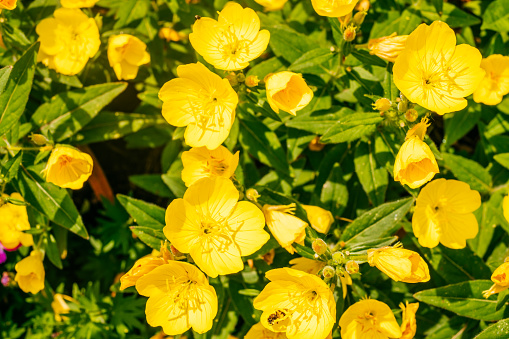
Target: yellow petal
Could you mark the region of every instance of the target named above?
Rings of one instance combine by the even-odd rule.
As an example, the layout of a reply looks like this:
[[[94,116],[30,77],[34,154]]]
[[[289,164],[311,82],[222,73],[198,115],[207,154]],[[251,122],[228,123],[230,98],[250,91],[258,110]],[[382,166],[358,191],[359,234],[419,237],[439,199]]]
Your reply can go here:
[[[228,226],[235,242],[239,248],[241,256],[245,256],[249,255],[260,249],[270,238],[269,234],[263,230],[265,223],[265,219],[262,211],[252,203],[245,201],[241,201],[236,206],[232,213],[228,218]]]

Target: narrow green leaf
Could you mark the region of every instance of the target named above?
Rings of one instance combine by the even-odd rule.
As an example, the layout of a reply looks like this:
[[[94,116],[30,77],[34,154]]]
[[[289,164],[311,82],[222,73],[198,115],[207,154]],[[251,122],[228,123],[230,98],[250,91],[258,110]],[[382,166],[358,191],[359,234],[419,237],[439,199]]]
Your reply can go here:
[[[337,163],[330,172],[329,178],[327,180],[324,184],[321,191],[320,200],[323,205],[322,207],[329,211],[336,216],[340,216],[346,207],[348,202],[349,196],[347,185],[343,178],[343,173],[341,168]]]
[[[398,223],[404,218],[414,202],[414,198],[407,198],[396,201],[385,203],[366,212],[357,218],[350,224],[346,228],[341,236],[341,240],[345,241],[351,246],[360,244],[392,235],[392,233],[400,227]]]
[[[99,112],[125,89],[127,85],[126,83],[106,83],[87,87],[83,89],[77,89],[67,92],[61,93],[53,97],[50,102],[44,104],[39,107],[32,117],[32,122],[41,128],[43,135],[50,136],[57,142],[64,140],[72,136],[96,117]]]
[[[17,178],[20,165],[21,165],[22,157],[22,153],[20,150],[15,156],[10,159],[0,168],[0,172],[3,180],[9,183],[12,179]]]
[[[301,34],[287,26],[280,25],[276,27],[266,27],[270,32],[270,40],[269,44],[275,55],[284,59],[291,63],[293,63],[306,53],[316,48],[316,42],[312,40],[308,35]]]
[[[509,317],[509,308],[505,306],[496,312],[497,301],[491,297],[488,299],[483,298],[482,292],[489,289],[494,283],[489,280],[474,280],[423,291],[414,294],[414,298],[420,301],[452,312],[464,317],[480,320],[489,321],[494,321]]]
[[[314,68],[324,63],[329,61],[338,56],[329,49],[327,48],[317,48],[305,53],[291,64],[288,69],[295,72],[306,72],[307,69]]]
[[[257,323],[254,318],[256,312],[253,306],[253,302],[252,301],[253,297],[239,292],[241,291],[245,291],[248,285],[246,285],[234,279],[230,279],[228,286],[228,291],[230,295],[231,299],[236,310],[244,320],[251,326]]]
[[[492,30],[496,32],[509,32],[509,0],[497,0],[490,3],[487,7],[483,15],[483,23],[481,29],[487,29]]]
[[[157,250],[161,250],[161,242],[164,242],[166,239],[162,231],[163,230],[157,230],[152,227],[138,226],[131,226],[130,228],[133,233],[143,242],[150,247]]]
[[[474,339],[508,339],[509,337],[509,319],[503,319],[505,320],[501,320],[496,323],[489,326],[483,331],[476,336],[475,335]]]
[[[435,7],[437,14],[441,15],[443,10],[444,1],[442,0],[432,0],[433,6]]]
[[[442,155],[445,162],[445,166],[451,170],[455,176],[457,178],[461,181],[465,182],[470,185],[470,188],[481,192],[489,192],[492,187],[492,178],[488,171],[478,163],[472,160],[456,155],[445,153]]]
[[[36,173],[40,172],[40,166],[33,168],[22,168],[17,183],[17,189],[27,202],[40,213],[46,215],[50,220],[83,238],[88,239],[88,234],[81,217],[77,209],[69,195],[66,189],[61,188],[51,183],[46,182]]]
[[[46,251],[46,254],[49,259],[57,268],[62,269],[62,262],[60,256],[59,250],[55,238],[52,234],[46,234],[48,235],[43,238],[43,245]]]
[[[445,133],[443,143],[446,147],[449,147],[464,136],[476,125],[479,120],[481,116],[481,110],[480,105],[471,103],[468,107],[461,111],[450,114],[444,115]]]
[[[340,120],[345,118],[355,113],[353,110],[345,107],[340,109],[335,107],[328,110],[322,111],[315,111],[304,114],[299,114],[295,117],[285,122],[286,126],[306,131],[317,134],[323,134]]]
[[[135,185],[149,192],[161,197],[166,197],[171,198],[175,197],[175,196],[162,179],[160,174],[143,174],[141,175],[133,175],[129,177],[129,181]]]
[[[494,160],[506,168],[509,169],[509,153],[504,153],[502,154],[498,154],[494,155]]]
[[[181,176],[179,175],[174,175],[170,174],[171,170],[168,173],[160,175],[162,180],[170,190],[173,194],[174,196],[178,198],[182,198],[187,188],[182,180]]]
[[[10,74],[13,68],[13,66],[7,66],[1,69],[0,70],[0,93],[3,93],[4,89],[7,84]]]
[[[377,164],[374,154],[374,145],[370,142],[360,142],[355,149],[355,156],[354,161],[356,173],[365,192],[366,192],[371,203],[375,206],[381,205],[385,200],[385,194],[388,184],[388,175],[386,169]]]
[[[14,125],[18,122],[25,109],[32,86],[33,78],[37,60],[37,55],[39,44],[38,42],[30,47],[14,65],[4,89],[0,96],[0,136],[4,134]]]
[[[156,205],[124,195],[118,194],[117,198],[122,205],[137,224],[147,226],[152,226],[156,228],[162,229],[165,224],[165,210],[162,208]]]
[[[373,133],[376,129],[376,124],[383,120],[379,113],[355,113],[340,120],[327,131],[322,137],[320,141],[324,143],[338,143],[352,141],[366,135]]]

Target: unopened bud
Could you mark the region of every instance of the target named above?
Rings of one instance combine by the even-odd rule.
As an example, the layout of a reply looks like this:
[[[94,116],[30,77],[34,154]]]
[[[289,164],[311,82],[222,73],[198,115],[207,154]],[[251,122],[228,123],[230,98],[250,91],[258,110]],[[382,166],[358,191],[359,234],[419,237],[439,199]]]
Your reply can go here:
[[[313,151],[317,152],[322,150],[325,146],[326,145],[322,143],[319,141],[321,137],[317,136],[309,143],[308,148],[312,151]]]
[[[312,248],[316,254],[321,255],[325,253],[326,253],[328,248],[326,243],[321,239],[320,238],[316,238],[313,242],[312,244]]]
[[[183,255],[181,252],[172,245],[170,245],[170,249],[172,254],[173,254],[174,257],[179,257]]]
[[[260,196],[257,190],[253,188],[248,188],[250,189],[246,190],[246,198],[251,201],[255,201],[255,203]]]
[[[405,113],[405,119],[409,122],[413,122],[417,120],[418,116],[418,112],[414,109],[408,109]]]
[[[358,27],[362,24],[367,14],[365,11],[360,11],[355,14],[353,18],[353,23]]]
[[[345,30],[343,34],[343,36],[344,40],[350,42],[354,40],[356,36],[356,28],[353,26],[348,26]]]
[[[330,279],[334,277],[335,275],[335,270],[334,268],[330,266],[325,266],[322,272],[323,277],[326,279]]]
[[[368,0],[360,0],[355,9],[358,11],[365,11],[365,12],[369,10],[370,6],[370,1]]]
[[[384,112],[387,111],[391,108],[392,104],[392,103],[389,99],[385,98],[379,98],[381,99],[377,99],[373,105],[372,105],[374,109],[380,111]]]
[[[351,260],[345,264],[345,268],[347,272],[347,273],[352,274],[358,273],[359,271],[359,265],[355,261]]]
[[[332,258],[334,262],[338,264],[342,264],[345,260],[345,256],[343,252],[336,252],[332,254]]]
[[[40,134],[32,134],[30,137],[33,143],[39,146],[43,146],[49,143],[49,141],[44,135]]]
[[[231,86],[235,86],[239,84],[238,83],[237,77],[235,73],[231,73],[227,75],[226,78],[230,83]]]
[[[260,82],[257,76],[251,75],[247,77],[246,76],[245,82],[246,86],[250,87],[254,87],[258,86],[259,82]]]
[[[240,83],[245,81],[246,80],[246,76],[242,73],[238,73],[236,76],[238,82]]]

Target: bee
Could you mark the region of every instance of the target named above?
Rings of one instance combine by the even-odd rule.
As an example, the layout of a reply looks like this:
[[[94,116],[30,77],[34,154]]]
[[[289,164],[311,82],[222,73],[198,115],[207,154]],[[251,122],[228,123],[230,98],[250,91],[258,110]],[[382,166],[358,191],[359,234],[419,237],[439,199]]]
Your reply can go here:
[[[280,320],[286,317],[286,313],[284,311],[280,310],[275,310],[277,311],[272,314],[270,314],[267,321],[268,321],[269,325],[273,325],[276,320]]]

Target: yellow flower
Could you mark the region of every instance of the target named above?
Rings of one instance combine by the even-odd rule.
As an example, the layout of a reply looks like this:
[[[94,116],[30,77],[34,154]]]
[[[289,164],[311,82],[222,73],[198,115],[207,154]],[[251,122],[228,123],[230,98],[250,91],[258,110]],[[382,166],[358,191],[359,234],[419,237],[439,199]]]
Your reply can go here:
[[[399,54],[404,50],[406,42],[408,35],[404,35],[398,36],[395,32],[389,36],[369,40],[368,45],[369,53],[389,62],[395,62]]]
[[[0,12],[2,8],[3,9],[12,10],[16,8],[17,4],[17,0],[0,0]]]
[[[282,9],[288,0],[255,0],[255,2],[263,6],[265,11],[276,11]]]
[[[286,333],[284,332],[274,332],[270,330],[265,328],[261,323],[256,323],[258,324],[253,325],[246,335],[245,335],[244,339],[287,339]]]
[[[467,101],[463,98],[475,92],[485,73],[480,67],[482,57],[479,51],[474,47],[464,44],[456,46],[456,37],[454,32],[445,22],[435,21],[429,26],[422,24],[409,35],[405,47],[396,60],[393,68],[394,82],[397,87],[409,100],[441,115],[447,113],[461,110],[467,106]]]
[[[419,303],[408,303],[407,300],[406,305],[402,303],[399,305],[402,310],[402,322],[401,327],[402,335],[399,339],[413,339],[416,333],[417,326],[416,322],[416,318],[415,316],[417,311],[419,307]]]
[[[182,65],[177,68],[178,78],[170,80],[160,90],[159,97],[163,102],[162,112],[163,116],[169,124],[179,127],[187,126],[185,133],[185,142],[192,147],[200,147],[205,146],[211,150],[218,148],[228,136],[235,117],[235,111],[238,101],[237,93],[233,89],[227,79],[222,79],[216,74],[211,72],[201,63]]]
[[[398,338],[402,336],[401,330],[390,308],[385,303],[371,299],[366,299],[358,302],[349,307],[343,314],[338,322],[341,329],[341,337],[344,339],[370,339],[375,338],[379,339]]]
[[[99,49],[100,44],[99,31],[95,20],[86,16],[81,10],[77,9],[60,8],[54,11],[54,18],[48,18],[43,20],[37,25],[36,30],[41,44],[38,55],[38,60],[48,67],[55,70],[59,73],[66,75],[74,75],[80,72],[85,66],[89,59],[93,57]]]
[[[326,263],[322,261],[313,260],[308,258],[300,257],[301,258],[297,258],[290,260],[289,264],[293,266],[290,268],[305,272],[312,275],[316,275],[325,267]]]
[[[414,234],[418,239],[421,246],[432,248],[437,246],[439,242],[443,245],[450,248],[457,249],[466,247],[466,239],[474,238],[478,232],[478,224],[477,220],[472,212],[478,209],[481,205],[481,198],[478,192],[470,189],[469,185],[463,182],[455,180],[437,179],[425,186],[420,192],[416,202],[415,212],[412,218],[412,225]]]
[[[167,42],[174,41],[179,41],[186,37],[186,35],[178,32],[172,28],[170,27],[164,27],[160,29],[158,34],[159,38],[166,40]]]
[[[99,0],[60,0],[62,7],[67,8],[81,8],[94,7],[95,5]]]
[[[492,295],[503,291],[509,288],[509,261],[506,261],[495,270],[492,275],[491,280],[495,283],[489,290],[483,291],[483,297],[487,298]]]
[[[24,233],[23,231],[30,229],[30,225],[28,220],[28,216],[26,206],[15,205],[10,203],[6,203],[0,207],[0,242],[5,249],[13,250],[21,245],[25,246],[29,246],[33,245],[33,238],[31,234]],[[25,199],[18,193],[11,193],[10,198],[22,201]],[[7,195],[3,196],[7,198]]]
[[[332,330],[336,317],[336,306],[332,292],[326,284],[317,276],[289,268],[281,268],[268,271],[265,276],[270,281],[255,299],[253,304],[255,308],[263,311],[260,321],[264,327],[275,332],[286,332],[286,336],[291,339],[325,339]]]
[[[401,147],[396,157],[394,168],[394,180],[399,182],[403,185],[405,184],[412,188],[416,188],[421,186],[432,179],[436,173],[439,173],[439,168],[434,155],[429,147],[423,140],[428,126],[428,121],[425,117],[407,133],[406,140]]]
[[[313,91],[308,87],[301,74],[297,74],[289,71],[270,74],[265,77],[267,100],[272,109],[277,113],[282,110],[295,116],[297,111],[302,109],[310,102],[313,97]]]
[[[89,178],[92,173],[93,165],[93,160],[87,153],[81,152],[73,148],[64,146],[56,146],[53,150],[48,160],[47,165],[43,171],[47,182],[50,182],[60,187],[65,188],[78,189],[82,188],[85,181]]]
[[[334,221],[334,218],[331,212],[324,209],[316,206],[306,205],[302,205],[307,214],[308,219],[312,227],[317,231],[321,233],[326,234],[329,230]]]
[[[264,214],[267,225],[272,234],[281,246],[286,249],[290,253],[292,254],[296,251],[292,245],[295,242],[303,245],[305,237],[305,229],[308,225],[307,223],[293,215],[296,207],[294,203],[287,205],[264,205],[262,209]]]
[[[166,261],[162,258],[151,255],[147,255],[137,260],[131,269],[125,274],[120,278],[121,285],[119,290],[123,290],[131,286],[135,285],[138,279],[147,274],[157,267],[166,263]]]
[[[251,60],[258,58],[266,49],[268,45],[270,37],[269,31],[265,30],[260,30],[260,21],[256,12],[249,8],[243,9],[241,5],[229,1],[219,14],[218,20],[204,17],[197,19],[193,26],[193,32],[189,35],[189,39],[194,49],[209,63],[218,69],[232,71],[246,68]]]
[[[70,302],[77,303],[77,301],[71,297],[57,293],[53,295],[53,301],[51,304],[51,306],[55,314],[55,320],[60,322],[61,321],[66,319],[66,317],[61,315],[66,314],[70,313],[70,308],[66,301],[66,300]]]
[[[339,17],[344,16],[351,13],[359,0],[312,0],[312,5],[317,14],[321,16],[334,17]]]
[[[146,49],[146,44],[136,37],[128,34],[121,34],[119,35],[111,36],[109,40],[108,51],[108,58],[110,66],[113,68],[116,75],[119,80],[128,80],[136,78],[138,72],[139,66],[146,64],[150,62],[150,56]]]
[[[394,247],[384,247],[377,249],[370,249],[367,251],[368,257],[368,262],[370,266],[375,266],[395,281],[400,281],[408,283],[426,282],[430,280],[430,278],[428,266],[418,253],[406,249]]]
[[[485,70],[486,73],[479,86],[475,91],[473,95],[474,101],[479,103],[483,103],[487,105],[498,105],[502,100],[503,96],[509,93],[509,56],[504,56],[497,54],[493,55],[481,60],[481,68]]]
[[[503,198],[503,214],[506,220],[509,222],[509,195]]]
[[[44,289],[45,272],[42,260],[42,256],[41,252],[37,251],[32,251],[30,255],[18,262],[15,266],[16,273],[15,280],[18,284],[21,289],[26,293],[31,292],[29,293],[35,294]]]
[[[193,265],[183,262],[171,261],[166,264],[159,266],[136,281],[136,289],[142,295],[149,297],[146,306],[147,323],[154,327],[162,326],[164,332],[169,335],[177,335],[185,332],[192,327],[197,333],[204,333],[212,328],[213,320],[217,313],[218,305],[217,296],[213,287],[209,285],[207,277]]]
[[[183,253],[189,253],[199,268],[212,277],[238,272],[242,270],[244,266],[241,256],[246,256],[255,252],[263,246],[270,238],[269,234],[263,230],[265,223],[263,213],[251,202],[244,201],[238,202],[239,193],[230,179],[219,177],[201,179],[191,186],[185,193],[183,199],[176,199],[172,201],[166,212],[166,226],[162,230],[173,246]]]
[[[239,159],[239,151],[233,155],[227,148],[220,146],[213,150],[209,150],[205,147],[192,148],[190,151],[183,152],[181,157],[184,168],[182,171],[182,179],[187,187],[191,186],[195,182],[202,178],[218,176],[223,177],[228,179],[232,177],[238,165]]]

